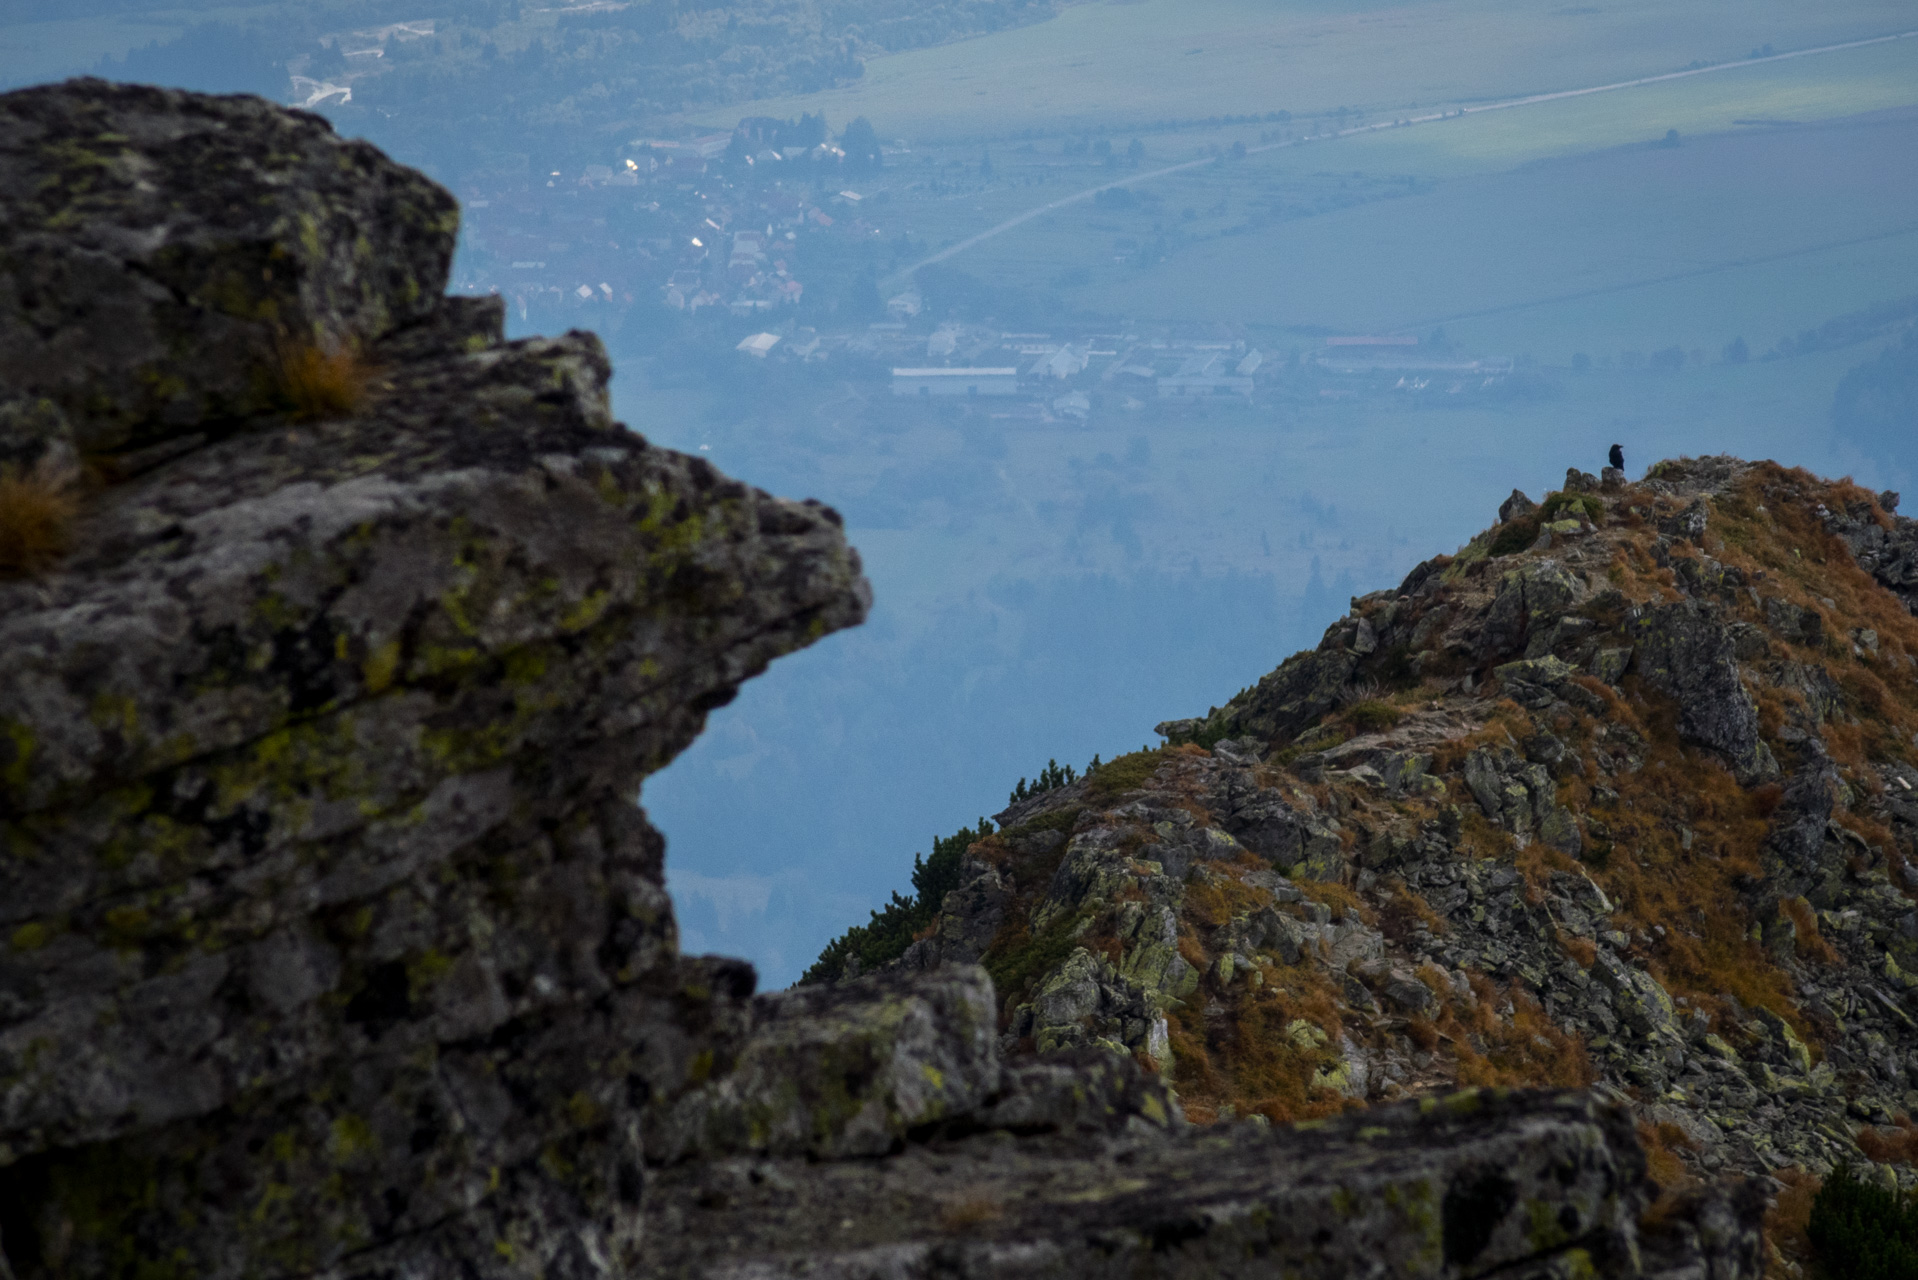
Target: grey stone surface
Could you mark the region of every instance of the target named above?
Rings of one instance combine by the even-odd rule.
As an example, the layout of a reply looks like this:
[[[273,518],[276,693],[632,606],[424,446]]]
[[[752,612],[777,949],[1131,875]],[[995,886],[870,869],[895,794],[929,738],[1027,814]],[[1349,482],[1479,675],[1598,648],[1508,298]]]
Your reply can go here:
[[[1717,1280],[1757,1280],[1759,1199],[1745,1193],[1721,1194],[1656,1235],[1658,1271],[1641,1270],[1638,1217],[1650,1194],[1628,1115],[1584,1096],[1479,1092],[1378,1109],[1306,1130],[1268,1132],[1247,1125],[1202,1133],[1127,1132],[1072,1157],[991,1135],[909,1151],[880,1177],[860,1166],[681,1167],[655,1179],[652,1200],[661,1225],[644,1252],[647,1274],[675,1277],[905,1277],[1123,1275],[1162,1277],[1456,1277],[1493,1274],[1518,1277],[1684,1275],[1688,1266]]]
[[[434,313],[444,290],[457,227],[457,207],[448,192],[361,142],[339,139],[322,118],[245,97],[213,97],[79,79],[0,95],[0,459],[30,457],[58,438],[85,454],[114,453],[178,435],[217,430],[276,407],[275,360],[288,346],[369,343]]]
[[[0,97],[2,323],[56,334],[60,352],[0,343],[57,397],[85,384],[99,394],[67,419],[86,450],[173,439],[87,499],[66,558],[42,577],[0,583],[0,981],[0,1189],[8,1264],[18,1280],[115,1273],[159,1260],[179,1275],[605,1276],[621,1272],[639,1238],[640,1112],[681,1058],[747,1018],[750,968],[680,961],[661,866],[663,843],[633,802],[642,778],[689,744],[710,712],[773,658],[863,618],[869,593],[833,512],[766,495],[619,427],[607,411],[605,353],[589,334],[501,343],[497,303],[440,299],[454,205],[426,179],[269,104],[81,83]],[[381,378],[351,413],[293,426],[240,395],[268,305],[273,319],[370,340]],[[185,369],[161,403],[128,391],[162,382]]]
[[[1512,492],[1498,507],[1498,519],[1502,523],[1531,516],[1537,512],[1539,506],[1530,500],[1522,491],[1515,488]]]
[[[1676,700],[1680,708],[1679,732],[1688,740],[1718,752],[1743,782],[1757,782],[1777,775],[1778,767],[1769,747],[1760,737],[1757,709],[1742,680],[1733,637],[1722,619],[1708,607],[1686,600],[1679,603],[1648,606],[1638,611],[1627,628],[1635,647],[1635,666],[1644,678]]]
[[[951,965],[930,974],[875,975],[842,984],[798,988],[757,1000],[749,1029],[709,1066],[710,1076],[648,1113],[645,1148],[649,1160],[668,1163],[749,1153],[826,1158],[885,1155],[916,1129],[977,1111],[1000,1087],[996,1010],[990,979],[975,966]]]

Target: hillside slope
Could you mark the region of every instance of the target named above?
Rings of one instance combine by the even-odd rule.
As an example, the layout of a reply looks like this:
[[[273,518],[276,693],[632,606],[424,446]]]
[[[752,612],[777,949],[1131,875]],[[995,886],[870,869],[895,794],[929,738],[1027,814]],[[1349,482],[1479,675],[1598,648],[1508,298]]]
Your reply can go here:
[[[1159,725],[1167,746],[1122,758],[1012,804],[992,834],[968,834],[950,890],[895,967],[981,961],[996,980],[1006,1048],[1037,1054],[1089,1044],[1129,1053],[1175,1085],[1190,1116],[1299,1120],[1455,1084],[1599,1085],[1629,1096],[1667,1180],[1712,1171],[1812,1170],[1909,1149],[1893,1120],[1918,1108],[1918,752],[1918,524],[1894,515],[1897,499],[1768,464],[1710,458],[1659,464],[1643,482],[1573,473],[1540,507],[1515,492],[1492,527],[1459,552],[1420,564],[1398,588],[1361,597],[1321,640],[1206,716]]]

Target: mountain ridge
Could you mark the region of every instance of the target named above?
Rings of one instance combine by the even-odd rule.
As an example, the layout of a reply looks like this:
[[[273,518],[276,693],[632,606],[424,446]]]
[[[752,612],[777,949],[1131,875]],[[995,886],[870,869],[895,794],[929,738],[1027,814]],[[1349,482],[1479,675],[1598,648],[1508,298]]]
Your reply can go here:
[[[1670,1184],[1882,1159],[1918,1102],[1913,965],[1918,965],[1918,622],[1918,524],[1896,514],[1898,498],[1778,466],[1720,457],[1660,462],[1640,482],[1577,472],[1539,504],[1515,491],[1492,526],[1455,554],[1424,561],[1396,588],[1359,597],[1322,639],[1207,715],[1160,724],[1166,746],[1124,757],[1008,806],[991,836],[969,840],[955,885],[893,968],[978,960],[999,983],[1004,1047],[1013,1057],[1090,1043],[1129,1054],[1173,1084],[1195,1119],[1253,1114],[1280,1124],[1438,1088],[1466,1085],[1597,1085],[1628,1099]],[[1877,1175],[1909,1188],[1918,1179],[1903,1161]]]

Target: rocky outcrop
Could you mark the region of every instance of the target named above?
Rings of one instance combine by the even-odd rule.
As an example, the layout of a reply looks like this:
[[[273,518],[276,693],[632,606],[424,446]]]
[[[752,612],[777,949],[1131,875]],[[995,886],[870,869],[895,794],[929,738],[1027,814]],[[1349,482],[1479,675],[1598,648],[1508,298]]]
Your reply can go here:
[[[925,979],[878,978],[834,987],[804,987],[759,999],[743,1036],[714,1038],[700,1051],[717,1054],[707,1065],[685,1074],[706,1076],[680,1096],[662,1100],[649,1111],[645,1150],[654,1163],[751,1153],[831,1159],[886,1154],[916,1129],[978,1112],[1000,1090],[1001,1074],[996,1047],[996,1015],[990,979],[976,967],[952,965]]]
[[[1645,1192],[1642,1158],[1624,1109],[1580,1095],[1507,1095],[1473,1092],[1370,1111],[1320,1126],[1271,1134],[1249,1125],[1223,1126],[1205,1137],[1170,1140],[1123,1129],[1065,1158],[1054,1148],[965,1139],[914,1148],[892,1162],[884,1182],[845,1164],[801,1167],[774,1163],[692,1166],[666,1172],[654,1183],[662,1228],[645,1247],[646,1274],[680,1277],[1136,1275],[1158,1277],[1302,1276],[1329,1280],[1358,1274],[1404,1276],[1700,1275],[1755,1280],[1762,1273],[1754,1197],[1720,1194],[1649,1233],[1639,1227]],[[1656,1266],[1641,1270],[1641,1241],[1655,1245]]]
[[[1540,505],[1508,499],[1499,527],[1415,569],[1397,589],[1358,598],[1320,643],[1208,715],[1161,724],[1168,743],[1011,806],[967,854],[972,877],[990,877],[993,939],[978,956],[1000,981],[1002,1050],[1015,1065],[1064,1045],[1096,1047],[1156,1066],[1198,1121],[1312,1119],[1466,1084],[1587,1084],[1621,1099],[1658,1146],[1676,1215],[1640,1240],[1647,1267],[1705,1275],[1754,1273],[1761,1251],[1747,1229],[1769,1174],[1795,1168],[1815,1177],[1899,1146],[1867,1131],[1918,1109],[1918,774],[1907,761],[1918,734],[1918,632],[1905,605],[1887,502],[1772,465],[1712,458],[1657,465],[1642,484],[1574,475]],[[938,936],[985,933],[962,883],[933,927]],[[1908,1163],[1874,1172],[1880,1183],[1918,1184]]]
[[[1637,667],[1651,684],[1674,699],[1679,706],[1679,732],[1685,739],[1711,749],[1724,758],[1741,781],[1749,784],[1775,776],[1778,769],[1768,746],[1760,738],[1756,706],[1741,680],[1733,634],[1705,607],[1692,600],[1674,604],[1650,606],[1637,612],[1626,633],[1634,642]]]
[[[1855,560],[1912,612],[1918,614],[1918,522],[1896,514],[1900,495],[1887,491],[1872,498],[1855,496],[1828,506],[1821,504],[1817,510],[1826,528],[1843,541]]]
[[[0,584],[0,939],[0,1242],[18,1278],[115,1274],[134,1259],[163,1260],[170,1274],[611,1275],[638,1240],[643,1158],[636,1134],[661,1061],[646,1044],[744,1017],[751,971],[703,981],[678,958],[658,838],[632,801],[642,777],[690,743],[708,712],[775,657],[863,618],[868,592],[833,512],[756,492],[611,421],[604,352],[589,334],[505,343],[496,301],[443,299],[454,205],[436,186],[308,118],[263,104],[80,83],[0,97],[7,279],[0,320],[54,338],[2,342],[24,385],[60,408],[68,441],[116,479],[87,493],[67,557],[46,576]],[[316,339],[356,337],[377,374],[353,408],[298,423],[252,395],[266,341],[284,324]]]
[[[453,198],[422,175],[392,163],[367,143],[338,139],[322,119],[248,98],[213,98],[95,80],[10,93],[0,103],[0,416],[0,461],[29,459],[54,442],[83,454],[120,453],[186,434],[214,434],[276,405],[275,362],[303,349],[369,344],[434,315],[440,306],[458,222]]]

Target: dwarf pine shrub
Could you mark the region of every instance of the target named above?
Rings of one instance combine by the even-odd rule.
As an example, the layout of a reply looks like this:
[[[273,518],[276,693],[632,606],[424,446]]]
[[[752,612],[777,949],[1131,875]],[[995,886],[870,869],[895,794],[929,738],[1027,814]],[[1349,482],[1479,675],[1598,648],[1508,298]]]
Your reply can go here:
[[[1009,796],[1009,804],[1013,804],[1054,789],[1067,785],[1075,780],[1078,775],[1073,766],[1060,767],[1055,759],[1049,759],[1047,767],[1040,771],[1038,777],[1031,784],[1022,775]],[[1097,756],[1088,770],[1097,766]]]
[[[1911,1280],[1918,1275],[1918,1202],[1910,1196],[1862,1181],[1848,1167],[1839,1167],[1827,1178],[1812,1202],[1807,1231],[1820,1271],[1826,1276],[1848,1280]]]
[[[959,885],[964,855],[973,843],[994,833],[992,824],[982,816],[976,829],[963,827],[949,837],[934,839],[930,858],[915,853],[911,882],[915,893],[908,898],[894,891],[885,907],[871,913],[869,924],[853,927],[828,945],[799,981],[803,984],[837,980],[845,976],[852,961],[857,960],[856,972],[869,972],[899,957],[939,914],[945,894]]]

